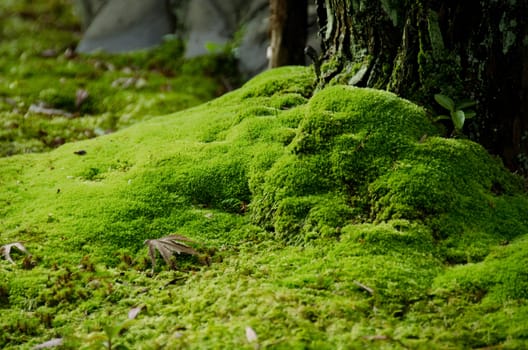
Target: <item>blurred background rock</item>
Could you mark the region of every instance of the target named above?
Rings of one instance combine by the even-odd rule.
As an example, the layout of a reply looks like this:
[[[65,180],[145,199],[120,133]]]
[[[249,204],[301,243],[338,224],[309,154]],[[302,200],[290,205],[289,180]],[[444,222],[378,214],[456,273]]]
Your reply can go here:
[[[269,19],[270,13],[268,0],[234,0],[230,1],[208,0],[85,0],[75,0],[76,9],[83,24],[84,34],[77,48],[78,52],[87,53],[101,50],[113,53],[149,48],[160,44],[166,35],[175,35],[186,43],[185,58],[192,58],[203,55],[219,53],[229,49],[238,61],[238,68],[242,75],[249,78],[266,69],[268,65],[267,50],[269,43]],[[310,5],[308,11],[308,44],[317,48],[318,44],[315,5]]]

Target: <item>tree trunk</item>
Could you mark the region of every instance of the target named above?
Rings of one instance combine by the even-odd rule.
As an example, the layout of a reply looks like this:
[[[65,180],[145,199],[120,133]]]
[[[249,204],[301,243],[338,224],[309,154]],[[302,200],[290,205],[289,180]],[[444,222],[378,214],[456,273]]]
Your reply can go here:
[[[270,30],[270,68],[286,65],[304,65],[305,61],[304,51],[307,35],[307,0],[270,0],[271,19]]]
[[[322,67],[319,85],[343,83],[389,90],[438,112],[445,112],[433,99],[434,94],[441,93],[459,101],[465,99],[476,101],[477,116],[467,122],[464,131],[473,139],[481,143],[492,152],[501,156],[511,169],[528,171],[528,28],[526,18],[528,11],[528,1],[448,0],[317,0],[318,14],[323,42]]]

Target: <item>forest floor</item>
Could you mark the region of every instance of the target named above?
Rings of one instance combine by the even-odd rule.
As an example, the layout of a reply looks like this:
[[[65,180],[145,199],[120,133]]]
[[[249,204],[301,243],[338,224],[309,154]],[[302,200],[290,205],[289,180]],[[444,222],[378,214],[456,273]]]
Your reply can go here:
[[[0,156],[46,151],[68,142],[86,139],[110,133],[151,117],[191,107],[223,94],[238,83],[232,60],[228,56],[206,57],[189,61],[182,60],[183,46],[180,40],[168,36],[162,46],[152,50],[140,51],[128,54],[112,55],[101,53],[89,55],[77,55],[74,50],[81,35],[80,25],[69,1],[62,0],[46,1],[3,1],[0,5],[0,118],[2,125],[0,136]]]
[[[2,124],[0,170],[0,343],[1,349],[418,349],[524,349],[528,344],[528,201],[523,182],[477,144],[463,139],[446,138],[423,109],[388,92],[337,85],[315,91],[312,68],[286,67],[266,72],[226,94],[228,57],[187,62],[181,59],[182,44],[169,38],[159,49],[127,55],[75,55],[70,50],[79,39],[79,26],[66,0],[43,1],[5,1],[0,4],[0,120]]]

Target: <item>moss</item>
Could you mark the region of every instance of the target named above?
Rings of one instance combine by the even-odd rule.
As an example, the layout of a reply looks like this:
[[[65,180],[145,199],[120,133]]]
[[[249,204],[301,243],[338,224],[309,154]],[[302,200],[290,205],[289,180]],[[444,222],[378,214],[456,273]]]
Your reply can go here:
[[[0,80],[0,119],[4,126],[0,136],[0,156],[7,156],[15,154],[47,151],[68,142],[92,138],[124,128],[143,120],[190,107],[211,99],[239,85],[238,76],[229,57],[205,57],[206,65],[183,59],[183,43],[173,38],[166,39],[163,44],[151,50],[117,55],[101,53],[90,55],[76,55],[72,51],[78,41],[79,24],[73,13],[71,2],[60,0],[18,4],[7,2],[0,5],[0,16],[2,20],[0,69],[2,73]],[[59,112],[35,113],[31,107],[42,104]]]
[[[246,173],[243,160],[233,157],[229,163],[223,158],[217,161],[211,160],[203,166],[194,167],[187,173],[183,174],[179,180],[171,185],[175,192],[188,196],[191,202],[205,207],[213,207],[237,213],[241,211],[244,203],[248,204],[250,197]]]
[[[408,102],[397,98],[394,95],[373,90],[336,86],[324,90],[316,94],[310,101],[298,133],[291,146],[292,154],[285,156],[274,165],[267,175],[267,182],[262,185],[262,198],[258,196],[259,190],[255,189],[257,201],[262,208],[254,207],[255,211],[265,211],[256,216],[268,219],[275,209],[282,207],[277,202],[289,196],[310,195],[338,191],[346,191],[345,202],[355,202],[354,196],[369,193],[365,185],[392,169],[398,158],[410,150],[424,134],[433,134],[437,131],[430,124],[422,110]],[[365,209],[360,207],[350,211],[358,213]]]
[[[438,15],[435,11],[429,10],[427,18],[427,27],[432,51],[435,57],[440,57],[445,49],[442,33],[440,28]]]
[[[392,22],[394,26],[397,26],[399,21],[401,21],[401,14],[399,13],[400,7],[399,9],[398,4],[399,3],[388,0],[381,0],[381,5],[386,14],[388,15]]]
[[[114,341],[132,348],[315,348],[463,348],[497,346],[514,348],[526,340],[526,245],[528,201],[519,180],[474,142],[442,139],[421,108],[388,92],[340,86],[328,87],[313,94],[311,70],[301,67],[287,67],[262,73],[240,89],[194,108],[153,118],[108,135],[64,145],[49,153],[20,155],[0,159],[0,243],[23,241],[38,265],[27,271],[18,255],[14,266],[0,259],[0,330],[0,347],[29,349],[51,338],[62,337],[66,348],[79,348],[105,336],[103,326],[123,323],[132,308],[142,306],[135,320]],[[160,264],[151,276],[144,240],[174,233],[195,239],[200,258],[177,256],[179,271]],[[259,344],[247,341],[245,327],[255,329]]]
[[[528,282],[527,274],[524,272],[522,267],[514,262],[526,260],[526,238],[521,238],[503,246],[495,247],[482,262],[455,267],[439,278],[435,282],[438,294],[443,296],[449,293],[460,294],[465,294],[471,296],[471,301],[475,302],[482,300],[484,304],[488,304],[499,305],[509,300],[519,300],[526,299],[526,289]]]
[[[244,93],[243,97],[246,98],[264,96],[270,97],[276,94],[276,95],[288,93],[293,94],[298,94],[304,97],[309,97],[313,90],[312,84],[313,78],[309,71],[300,71],[294,67],[283,67],[263,76],[258,79],[255,79],[245,84],[243,89]],[[289,74],[289,81],[277,78],[286,74]]]

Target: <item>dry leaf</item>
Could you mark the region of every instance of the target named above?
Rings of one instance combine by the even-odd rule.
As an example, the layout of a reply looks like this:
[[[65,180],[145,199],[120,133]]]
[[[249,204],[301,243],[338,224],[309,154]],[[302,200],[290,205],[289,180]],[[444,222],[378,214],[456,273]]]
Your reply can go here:
[[[363,338],[367,340],[373,341],[378,340],[389,340],[390,338],[388,336],[384,335],[373,335],[369,336],[364,336]]]
[[[135,319],[139,313],[140,313],[143,308],[143,306],[137,306],[139,307],[132,308],[128,313],[128,319]]]
[[[37,345],[32,348],[34,350],[41,349],[45,349],[60,346],[63,344],[63,339],[61,338],[55,338]]]
[[[78,89],[76,92],[76,97],[75,104],[76,108],[79,108],[83,103],[85,101],[88,99],[89,95],[88,91],[83,89]]]
[[[147,81],[143,78],[138,78],[140,79],[137,79],[134,85],[136,89],[140,89],[148,85]]]
[[[63,110],[59,109],[49,108],[44,105],[45,104],[40,103],[38,104],[31,104],[28,110],[28,113],[41,114],[51,116],[56,115],[63,116],[67,118],[72,118],[73,114]]]
[[[46,58],[51,58],[56,57],[58,53],[57,52],[55,49],[46,49],[40,53],[40,56]]]
[[[254,342],[258,341],[258,337],[255,331],[249,326],[247,326],[245,330],[246,332],[246,338],[248,342]]]
[[[134,84],[136,80],[134,77],[120,77],[122,78],[118,78],[111,83],[111,87],[116,88],[121,88],[125,89],[128,88]]]
[[[158,251],[168,266],[174,269],[175,265],[171,258],[175,252],[179,254],[184,253],[197,256],[198,252],[186,244],[182,242],[194,242],[186,237],[179,235],[171,235],[157,239],[151,239],[144,242],[149,248],[149,256],[151,260],[152,264],[152,270],[154,271],[155,266],[156,262],[156,250]]]
[[[10,255],[11,249],[13,247],[15,247],[22,252],[28,255],[30,255],[29,253],[23,245],[19,242],[14,242],[16,243],[12,243],[4,245],[0,247],[0,252],[6,260],[7,260],[13,264],[16,264],[13,260]]]

